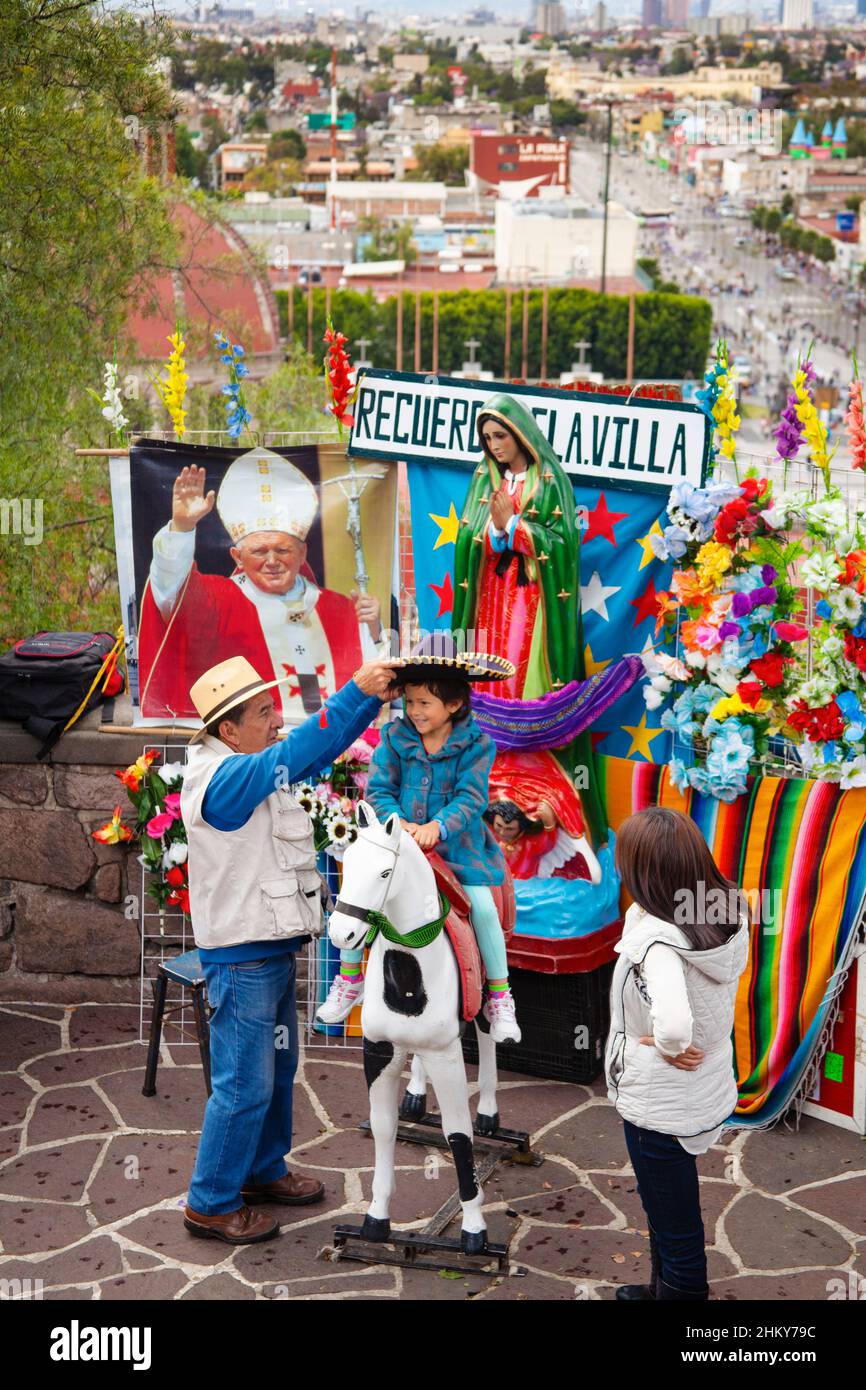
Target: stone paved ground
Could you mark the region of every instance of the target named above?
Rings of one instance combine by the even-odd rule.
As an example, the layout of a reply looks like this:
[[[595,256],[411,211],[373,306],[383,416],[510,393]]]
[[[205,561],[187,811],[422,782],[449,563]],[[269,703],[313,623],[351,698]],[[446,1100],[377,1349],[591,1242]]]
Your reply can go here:
[[[330,1245],[334,1223],[361,1214],[370,1193],[372,1145],[355,1127],[365,1112],[365,1088],[357,1052],[306,1053],[299,1076],[294,1166],[323,1176],[329,1193],[325,1204],[295,1211],[277,1208],[283,1235],[272,1243],[239,1249],[188,1237],[180,1218],[205,1097],[196,1050],[188,1046],[164,1045],[156,1098],[141,1096],[145,1048],[138,1042],[138,1008],[134,1003],[62,1004],[46,985],[40,1002],[0,1001],[0,1279],[41,1280],[45,1299],[465,1299],[612,1299],[617,1284],[643,1280],[648,1274],[648,1237],[617,1118],[598,1084],[585,1088],[504,1074],[500,1108],[504,1125],[527,1130],[546,1161],[539,1167],[501,1166],[485,1188],[492,1236],[511,1239],[512,1265],[526,1272],[508,1278],[457,1277],[329,1262],[319,1254]],[[827,1299],[830,1279],[866,1275],[866,1147],[863,1140],[817,1121],[805,1120],[799,1132],[732,1133],[699,1161],[713,1297],[728,1300]],[[394,1222],[422,1226],[452,1190],[452,1171],[415,1146],[401,1145]]]

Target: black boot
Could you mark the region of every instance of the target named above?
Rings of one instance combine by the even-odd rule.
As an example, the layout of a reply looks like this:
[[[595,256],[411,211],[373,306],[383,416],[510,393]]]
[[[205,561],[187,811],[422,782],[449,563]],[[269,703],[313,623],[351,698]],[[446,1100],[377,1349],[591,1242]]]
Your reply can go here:
[[[675,1289],[659,1278],[656,1298],[660,1301],[709,1301],[709,1288],[702,1291],[687,1291]]]
[[[658,1286],[660,1282],[660,1268],[657,1239],[654,1232],[650,1226],[649,1232],[651,1263],[650,1283],[646,1285],[628,1285],[618,1288],[615,1295],[616,1301],[642,1301],[653,1300],[658,1297]]]

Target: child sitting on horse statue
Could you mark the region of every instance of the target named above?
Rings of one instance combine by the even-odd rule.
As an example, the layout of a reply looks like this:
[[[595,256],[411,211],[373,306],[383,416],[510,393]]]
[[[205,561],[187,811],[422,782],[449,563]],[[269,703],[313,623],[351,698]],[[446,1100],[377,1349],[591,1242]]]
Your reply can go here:
[[[507,679],[513,668],[502,658],[470,654],[458,655],[449,635],[435,634],[420,645],[399,673],[398,685],[404,696],[405,717],[393,720],[384,728],[381,743],[373,755],[366,797],[382,820],[397,811],[403,827],[423,850],[435,849],[460,881],[471,904],[471,916],[487,978],[488,997],[484,1010],[494,1042],[519,1042],[521,1037],[509,984],[505,940],[490,886],[505,882],[505,866],[502,853],[483,815],[488,803],[488,779],[496,751],[494,741],[479,728],[470,711],[470,680]],[[322,1023],[341,1022],[363,998],[362,950],[342,950],[340,971],[316,1017]]]

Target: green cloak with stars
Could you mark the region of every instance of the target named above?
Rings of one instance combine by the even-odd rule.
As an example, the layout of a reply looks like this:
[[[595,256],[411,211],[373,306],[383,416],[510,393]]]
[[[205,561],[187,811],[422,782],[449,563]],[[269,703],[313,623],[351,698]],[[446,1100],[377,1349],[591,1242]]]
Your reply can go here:
[[[579,533],[572,485],[559,459],[531,413],[506,394],[496,394],[485,403],[479,417],[479,438],[484,417],[494,417],[506,425],[518,439],[529,463],[520,505],[520,519],[531,540],[531,555],[525,557],[529,579],[538,582],[540,622],[536,624],[523,698],[532,700],[585,676],[580,598]],[[502,482],[499,467],[485,449],[484,461],[476,468],[465,500],[456,542],[453,629],[457,634],[475,628],[481,574],[485,554],[484,537],[490,519],[489,499]],[[598,789],[589,733],[585,732],[568,745],[553,752],[570,776],[580,767],[588,768],[588,786],[579,789],[591,840],[596,846],[607,840],[607,824]]]

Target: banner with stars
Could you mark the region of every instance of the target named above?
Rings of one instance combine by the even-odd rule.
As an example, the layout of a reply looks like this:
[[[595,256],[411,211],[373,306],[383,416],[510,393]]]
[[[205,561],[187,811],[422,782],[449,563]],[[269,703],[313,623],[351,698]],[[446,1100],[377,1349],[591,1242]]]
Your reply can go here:
[[[586,675],[592,674],[624,656],[651,647],[655,639],[656,593],[667,588],[673,566],[654,557],[649,535],[660,532],[666,496],[650,492],[584,484],[574,480],[574,496],[582,522],[580,564]],[[408,464],[415,584],[420,626],[425,632],[450,626],[454,596],[454,551],[462,505],[472,477],[470,468],[418,462]],[[639,683],[603,714],[599,727],[591,730],[594,748],[601,754],[659,763],[666,762],[671,754],[670,735],[659,726],[659,711],[647,712]]]

